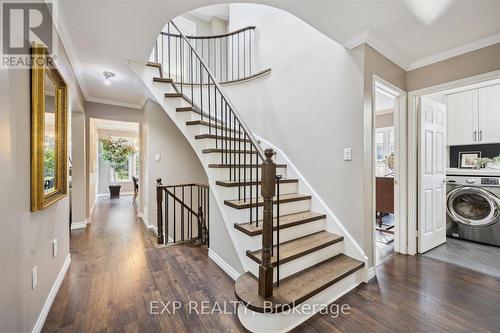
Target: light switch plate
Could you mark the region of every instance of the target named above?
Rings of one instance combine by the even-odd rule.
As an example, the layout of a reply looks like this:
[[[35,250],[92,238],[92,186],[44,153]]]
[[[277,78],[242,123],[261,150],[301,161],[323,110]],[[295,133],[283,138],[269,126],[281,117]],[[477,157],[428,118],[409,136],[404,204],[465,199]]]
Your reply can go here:
[[[161,154],[157,153],[155,153],[153,159],[154,162],[160,162],[161,160]]]
[[[34,266],[32,270],[32,289],[35,289],[37,285],[37,266]]]
[[[352,159],[352,148],[344,148],[344,161],[351,161]]]
[[[54,239],[52,243],[53,255],[53,257],[56,257],[58,253],[58,240],[56,239]]]

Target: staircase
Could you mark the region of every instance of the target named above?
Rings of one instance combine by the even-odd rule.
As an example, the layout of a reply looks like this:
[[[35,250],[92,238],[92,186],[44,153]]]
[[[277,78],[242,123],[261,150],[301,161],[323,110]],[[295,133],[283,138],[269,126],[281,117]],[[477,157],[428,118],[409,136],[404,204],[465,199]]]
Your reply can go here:
[[[294,168],[287,163],[280,163],[287,158],[276,152],[274,148],[257,140],[229,100],[207,64],[185,36],[170,21],[168,31],[177,31],[161,38],[176,38],[175,42],[162,40],[164,44],[179,45],[175,52],[184,63],[174,65],[177,75],[170,75],[170,71],[164,72],[164,62],[149,62],[146,66],[134,63],[130,64],[168,115],[172,118],[194,149],[207,172],[211,190],[246,273],[240,276],[235,283],[235,295],[242,305],[238,310],[239,321],[252,332],[285,332],[300,324],[329,304],[367,279],[366,258],[360,248]],[[293,308],[301,310],[292,314],[286,312]],[[305,310],[314,304],[314,311]],[[165,54],[157,57],[165,60]]]

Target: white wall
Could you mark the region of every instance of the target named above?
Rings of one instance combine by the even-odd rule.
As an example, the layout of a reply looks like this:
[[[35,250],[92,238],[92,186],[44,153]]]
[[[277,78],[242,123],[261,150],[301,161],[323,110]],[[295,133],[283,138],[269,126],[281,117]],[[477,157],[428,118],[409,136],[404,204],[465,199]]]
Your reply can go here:
[[[68,196],[40,212],[30,212],[30,92],[30,71],[18,69],[0,69],[0,218],[1,223],[0,242],[0,265],[2,269],[0,276],[1,295],[0,300],[0,332],[31,332],[39,316],[53,286],[69,254],[69,200]],[[57,64],[62,75],[68,84],[69,94],[68,112],[82,112],[83,97],[61,42],[59,42],[59,55]],[[38,269],[38,286],[32,291],[31,284],[32,269],[35,265]],[[52,257],[52,240],[58,238],[58,256]],[[39,318],[43,321],[43,316]]]
[[[230,4],[230,31],[249,25],[256,25],[254,56],[257,68],[269,65],[272,69],[271,75],[245,83],[224,87],[227,93],[253,131],[282,149],[360,245],[363,246],[363,135],[363,53],[349,51],[289,13],[266,6],[243,4]],[[348,163],[343,160],[344,147],[352,147],[353,160]]]

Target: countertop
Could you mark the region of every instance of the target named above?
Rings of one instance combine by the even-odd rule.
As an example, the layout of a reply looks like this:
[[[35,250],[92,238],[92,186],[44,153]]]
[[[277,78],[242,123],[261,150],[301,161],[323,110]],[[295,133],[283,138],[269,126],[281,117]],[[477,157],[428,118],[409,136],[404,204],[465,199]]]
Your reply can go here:
[[[479,176],[499,176],[500,178],[500,170],[494,169],[490,169],[486,168],[478,169],[456,168],[447,168],[446,173],[448,175],[458,175]]]

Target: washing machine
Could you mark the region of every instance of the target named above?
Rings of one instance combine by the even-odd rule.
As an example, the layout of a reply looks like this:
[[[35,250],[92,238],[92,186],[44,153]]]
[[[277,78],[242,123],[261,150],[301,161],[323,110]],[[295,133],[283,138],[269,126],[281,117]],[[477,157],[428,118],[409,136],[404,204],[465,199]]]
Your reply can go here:
[[[447,236],[458,238],[496,246],[500,246],[500,177],[480,176],[471,176],[449,175],[447,178]]]

